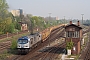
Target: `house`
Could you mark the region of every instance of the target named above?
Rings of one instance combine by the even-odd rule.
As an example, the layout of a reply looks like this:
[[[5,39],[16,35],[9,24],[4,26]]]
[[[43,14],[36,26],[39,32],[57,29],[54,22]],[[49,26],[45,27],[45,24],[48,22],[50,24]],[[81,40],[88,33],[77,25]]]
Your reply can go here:
[[[71,54],[79,54],[81,49],[81,45],[82,35],[82,27],[80,27],[80,22],[78,20],[77,25],[73,24],[72,25],[72,21],[70,21],[70,24],[65,27],[65,31],[66,35],[65,40],[66,42],[70,42],[72,39],[72,41],[74,44],[72,49],[71,50]]]
[[[28,30],[27,25],[28,24],[22,23],[21,26],[21,30],[23,31]]]

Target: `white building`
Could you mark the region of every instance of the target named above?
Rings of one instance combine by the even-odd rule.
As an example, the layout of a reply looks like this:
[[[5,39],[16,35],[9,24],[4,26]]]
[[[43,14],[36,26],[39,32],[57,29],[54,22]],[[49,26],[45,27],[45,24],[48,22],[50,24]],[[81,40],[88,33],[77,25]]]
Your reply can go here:
[[[11,10],[11,12],[13,15],[14,16],[20,16],[20,14],[23,14],[23,10],[22,9],[19,9],[15,10]]]

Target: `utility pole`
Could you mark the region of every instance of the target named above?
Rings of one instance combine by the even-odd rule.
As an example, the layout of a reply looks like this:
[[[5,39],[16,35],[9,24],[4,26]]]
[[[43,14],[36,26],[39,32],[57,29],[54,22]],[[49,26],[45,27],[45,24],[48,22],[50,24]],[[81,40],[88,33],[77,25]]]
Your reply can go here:
[[[22,26],[23,20],[23,16],[24,15],[20,14],[21,24],[21,28]],[[23,30],[22,28],[21,30]]]
[[[33,28],[34,26],[33,21],[29,15],[28,17],[30,22],[30,26],[31,34],[33,34]]]
[[[64,26],[65,24],[65,15],[64,17]]]
[[[31,34],[33,34],[33,24],[31,19],[30,18],[31,26]]]
[[[49,20],[52,20],[50,19],[51,17],[51,13],[49,13]],[[49,47],[50,45],[50,40],[49,41]],[[49,39],[50,39],[50,35],[49,34]],[[51,33],[50,32],[50,34],[51,34]]]
[[[51,14],[53,13],[49,13],[49,21],[51,18]]]
[[[82,16],[82,26],[83,24],[83,15],[85,14],[81,14]]]

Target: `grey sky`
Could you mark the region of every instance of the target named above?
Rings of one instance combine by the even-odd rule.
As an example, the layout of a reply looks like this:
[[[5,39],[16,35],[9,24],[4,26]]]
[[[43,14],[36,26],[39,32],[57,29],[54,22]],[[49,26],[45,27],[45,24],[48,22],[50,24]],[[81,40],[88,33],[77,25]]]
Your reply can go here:
[[[19,8],[23,9],[25,13],[33,14],[34,15],[46,17],[50,15],[47,13],[52,13],[51,16],[56,17],[57,15],[60,19],[64,18],[65,15],[66,19],[71,19],[69,18],[77,19],[81,19],[81,14],[84,14],[84,19],[90,19],[90,11],[89,13],[90,9],[90,0],[5,0],[8,2],[10,9],[11,10],[15,9],[19,9]]]

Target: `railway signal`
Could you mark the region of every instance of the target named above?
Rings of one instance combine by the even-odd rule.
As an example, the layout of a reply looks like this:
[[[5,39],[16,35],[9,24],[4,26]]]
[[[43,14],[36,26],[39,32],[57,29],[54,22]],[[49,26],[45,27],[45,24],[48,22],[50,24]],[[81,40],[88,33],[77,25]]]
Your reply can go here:
[[[6,33],[7,35],[7,39],[8,37],[8,32]]]

